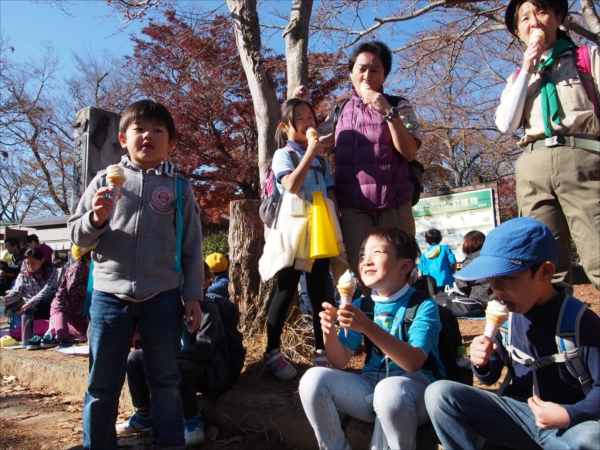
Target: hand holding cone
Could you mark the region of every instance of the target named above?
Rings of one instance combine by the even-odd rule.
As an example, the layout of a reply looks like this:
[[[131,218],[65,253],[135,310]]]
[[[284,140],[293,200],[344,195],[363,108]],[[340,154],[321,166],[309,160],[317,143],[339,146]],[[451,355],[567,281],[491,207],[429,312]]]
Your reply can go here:
[[[340,304],[352,304],[352,298],[357,286],[357,284],[351,271],[347,270],[340,278],[338,282],[337,289],[340,294],[341,298]],[[348,330],[344,328],[344,333],[347,338]]]
[[[118,165],[112,165],[107,168],[107,174],[106,179],[111,192],[109,196],[113,199],[109,216],[109,223],[114,215],[117,201],[120,199],[120,191],[126,180],[125,176],[125,172],[123,167]]]

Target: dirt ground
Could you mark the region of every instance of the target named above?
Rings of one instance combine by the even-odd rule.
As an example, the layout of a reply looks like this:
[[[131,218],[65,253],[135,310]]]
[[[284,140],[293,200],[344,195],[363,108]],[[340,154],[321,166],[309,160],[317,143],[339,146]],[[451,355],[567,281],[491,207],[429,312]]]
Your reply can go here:
[[[83,403],[82,398],[70,398],[45,387],[36,390],[21,382],[12,374],[0,374],[0,448],[5,450],[40,449],[80,449],[82,440],[82,422],[81,415]],[[196,448],[211,450],[221,449],[234,450],[253,449],[260,450],[269,450],[286,448],[279,442],[274,442],[265,434],[248,433],[236,427],[228,428],[207,424],[206,440]],[[258,360],[261,353],[257,348],[249,352],[245,369],[233,390],[249,390],[277,392],[296,406],[300,404],[297,392],[299,376],[293,383],[275,383]],[[575,296],[588,304],[590,308],[600,315],[600,298],[592,285],[577,285],[575,289]],[[469,345],[473,338],[483,332],[484,320],[458,320],[465,345]],[[123,448],[144,449],[150,447],[151,433],[144,433],[136,436],[120,438],[118,445]],[[351,370],[359,371],[364,355],[356,355],[351,362]],[[309,368],[308,360],[297,364],[301,375]],[[133,411],[120,409],[119,421],[126,419]],[[65,358],[59,354],[46,352],[45,357],[52,359]],[[87,364],[87,359],[81,357],[81,364]],[[480,383],[474,382],[477,387],[484,387]]]

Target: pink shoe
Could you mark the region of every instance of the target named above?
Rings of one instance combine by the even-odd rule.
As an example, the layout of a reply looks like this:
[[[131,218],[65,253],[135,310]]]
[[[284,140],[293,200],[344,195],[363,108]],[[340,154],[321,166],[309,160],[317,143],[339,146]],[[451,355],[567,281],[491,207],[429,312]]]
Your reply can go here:
[[[288,362],[278,347],[270,352],[264,352],[264,361],[268,368],[275,376],[279,381],[289,381],[293,379],[297,376],[297,372],[294,366]]]
[[[316,350],[314,354],[314,367],[324,367],[329,368],[331,367],[324,350]]]

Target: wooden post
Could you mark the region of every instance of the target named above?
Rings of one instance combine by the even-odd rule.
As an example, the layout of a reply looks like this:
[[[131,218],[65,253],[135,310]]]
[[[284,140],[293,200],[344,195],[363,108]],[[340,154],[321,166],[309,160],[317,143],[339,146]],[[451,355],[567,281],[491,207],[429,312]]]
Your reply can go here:
[[[230,202],[230,215],[229,240],[230,280],[229,290],[231,299],[239,308],[242,315],[242,331],[251,334],[259,330],[266,319],[269,303],[274,291],[275,286],[273,280],[262,285],[258,269],[258,262],[262,255],[265,241],[264,236],[264,225],[259,215],[260,200],[239,200]]]

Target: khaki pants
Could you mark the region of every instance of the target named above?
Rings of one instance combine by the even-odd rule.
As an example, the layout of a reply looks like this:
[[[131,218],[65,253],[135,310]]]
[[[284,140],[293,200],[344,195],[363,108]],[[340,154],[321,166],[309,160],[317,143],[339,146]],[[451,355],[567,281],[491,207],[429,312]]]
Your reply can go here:
[[[377,226],[394,226],[400,228],[413,236],[415,235],[415,224],[410,200],[402,205],[385,210],[365,211],[348,207],[340,207],[342,234],[351,269],[359,276],[358,265],[360,247],[364,234]]]
[[[572,284],[572,269],[570,236],[572,236],[585,271],[592,283],[599,288],[600,278],[600,153],[564,146],[550,148],[544,147],[533,150],[527,148],[516,162],[517,199],[520,215],[537,219],[546,224],[552,232],[558,244],[558,262],[554,281],[563,281]]]

